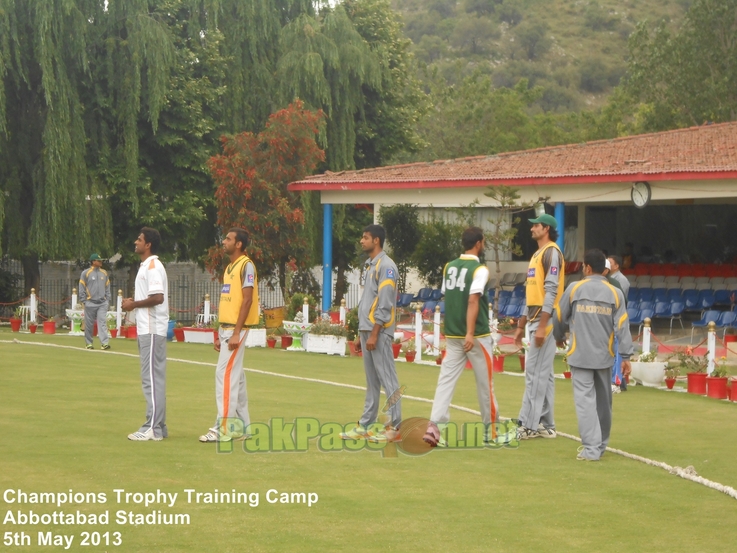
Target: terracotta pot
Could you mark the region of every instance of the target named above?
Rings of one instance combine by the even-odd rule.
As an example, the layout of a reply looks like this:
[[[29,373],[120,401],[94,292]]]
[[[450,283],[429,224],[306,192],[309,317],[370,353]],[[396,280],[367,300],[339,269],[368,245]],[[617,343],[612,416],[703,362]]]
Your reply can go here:
[[[402,345],[401,343],[393,343],[392,346],[393,351],[394,359],[398,358],[401,351]]]
[[[281,338],[281,348],[284,349],[288,348],[292,345],[293,337],[290,335],[282,335]]]
[[[276,342],[277,341],[276,338],[270,337],[268,338],[267,339],[267,344],[269,348],[275,348]]]
[[[35,324],[30,324],[29,326],[29,330],[31,334],[35,334],[37,329],[37,325]]]
[[[442,357],[438,357],[437,359],[436,357],[436,364],[438,365],[442,365],[442,359],[443,361]]]
[[[55,321],[44,321],[43,326],[43,333],[46,334],[55,334],[56,332],[56,325]]]
[[[20,331],[21,323],[22,323],[21,319],[17,318],[11,318],[10,321],[12,332],[18,332]]]
[[[737,342],[737,335],[730,335],[728,334],[724,336],[724,342],[726,343],[733,342]]]
[[[564,374],[564,378],[569,379],[571,379],[571,372],[569,371],[564,371],[563,376]]]
[[[407,362],[414,362],[416,354],[416,352],[406,352],[405,357]]]
[[[128,327],[124,326],[122,326],[120,330],[120,337],[123,338],[127,338],[127,335]]]
[[[493,355],[492,366],[493,372],[504,372],[504,365],[505,355]]]
[[[706,395],[706,383],[707,373],[692,373],[687,373],[687,387],[688,393],[700,395]]]
[[[728,395],[727,390],[727,377],[712,377],[708,376],[706,379],[707,392],[707,396],[716,399],[727,399]]]
[[[731,381],[730,393],[730,397],[731,401],[736,402],[737,402],[737,379],[733,378]]]
[[[113,339],[117,338],[118,329],[109,329],[110,334]]]
[[[666,377],[665,382],[668,390],[673,389],[676,379],[674,378],[667,378]]]
[[[334,324],[340,324],[340,312],[330,312],[329,315],[330,315],[331,323]]]
[[[135,326],[129,326],[127,330],[126,338],[129,339],[137,339],[137,327]]]
[[[178,343],[184,342],[184,332],[183,328],[179,327],[179,328],[175,327],[173,331],[174,333],[175,338]]]

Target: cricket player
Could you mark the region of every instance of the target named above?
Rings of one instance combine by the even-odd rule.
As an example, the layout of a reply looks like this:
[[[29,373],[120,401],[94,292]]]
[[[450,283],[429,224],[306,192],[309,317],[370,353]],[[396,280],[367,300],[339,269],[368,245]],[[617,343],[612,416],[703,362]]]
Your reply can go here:
[[[230,258],[230,264],[225,268],[219,306],[219,316],[220,328],[213,347],[219,354],[215,377],[215,391],[217,407],[217,417],[214,426],[205,434],[199,437],[201,443],[225,442],[234,439],[248,439],[247,429],[250,422],[245,374],[243,367],[245,344],[249,326],[257,325],[259,321],[258,281],[255,265],[245,252],[249,242],[248,234],[243,228],[230,228],[222,243],[224,252]]]
[[[380,406],[380,391],[383,386],[387,398],[391,398],[399,388],[392,347],[394,337],[395,325],[397,267],[383,250],[385,231],[380,225],[369,225],[364,230],[360,242],[363,252],[369,256],[368,265],[362,276],[364,286],[358,309],[359,329],[356,346],[363,350],[363,359],[367,384],[364,411],[356,427],[341,434],[342,439],[358,439],[365,438],[375,442],[395,441],[399,436],[398,430],[401,420],[401,400],[393,401],[387,410],[389,418],[383,430],[374,431],[368,427],[376,422]]]
[[[629,359],[633,352],[633,345],[629,328],[629,322],[622,291],[612,286],[602,274],[605,268],[605,257],[601,250],[588,250],[584,255],[583,268],[584,279],[569,286],[561,298],[555,321],[555,338],[560,346],[564,346],[565,332],[570,330],[567,357],[571,368],[574,400],[582,445],[576,459],[586,461],[598,461],[604,453],[609,442],[612,419],[612,405],[611,370],[615,357],[614,343],[617,336],[619,345],[618,351],[622,358],[622,371],[625,376],[631,372]]]
[[[135,311],[143,393],[147,403],[146,422],[135,432],[127,436],[130,441],[160,441],[168,436],[166,421],[166,341],[169,317],[168,298],[168,283],[166,271],[156,254],[159,250],[161,240],[159,232],[153,228],[143,227],[135,243],[135,250],[141,260],[135,283],[135,299],[127,298],[122,301],[122,309],[126,311]]]
[[[102,267],[102,259],[96,252],[90,255],[91,267],[81,273],[78,289],[78,296],[84,306],[85,324],[85,335],[86,349],[93,349],[93,333],[95,320],[98,327],[98,334],[101,344],[101,349],[105,350],[110,349],[107,325],[107,314],[111,300],[110,281],[108,273]]]
[[[556,349],[552,334],[553,328],[552,317],[564,290],[564,257],[556,243],[557,236],[557,220],[549,214],[544,214],[535,219],[530,219],[532,238],[538,242],[538,249],[532,257],[528,268],[526,284],[526,314],[520,317],[515,335],[515,345],[521,348],[525,327],[529,323],[530,343],[526,358],[525,379],[525,390],[518,420],[519,426],[518,439],[545,438],[557,438],[554,419],[554,399],[555,391],[553,363]]]
[[[441,436],[441,429],[450,419],[449,407],[458,380],[462,374],[467,361],[471,362],[475,376],[478,399],[482,420],[487,429],[498,420],[498,408],[492,386],[492,340],[490,334],[487,288],[489,279],[489,269],[479,261],[479,256],[484,250],[484,237],[482,229],[472,226],[463,232],[462,245],[465,253],[445,266],[443,273],[443,289],[446,304],[445,317],[446,355],[442,362],[428,427],[423,440],[434,447],[445,444]]]

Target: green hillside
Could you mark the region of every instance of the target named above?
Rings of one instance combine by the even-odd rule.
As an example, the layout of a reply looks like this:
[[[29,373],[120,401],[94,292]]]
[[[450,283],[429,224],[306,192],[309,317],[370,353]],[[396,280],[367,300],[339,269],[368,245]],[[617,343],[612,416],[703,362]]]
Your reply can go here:
[[[544,110],[550,112],[574,111],[600,106],[625,72],[627,52],[627,39],[637,23],[646,19],[652,23],[664,20],[670,27],[677,28],[692,0],[392,0],[392,6],[403,16],[406,36],[412,40],[417,58],[426,75],[439,74],[450,83],[458,83],[464,77],[476,71],[489,75],[496,87],[511,87],[522,78],[528,78],[531,86],[542,85],[546,89],[538,104]]]

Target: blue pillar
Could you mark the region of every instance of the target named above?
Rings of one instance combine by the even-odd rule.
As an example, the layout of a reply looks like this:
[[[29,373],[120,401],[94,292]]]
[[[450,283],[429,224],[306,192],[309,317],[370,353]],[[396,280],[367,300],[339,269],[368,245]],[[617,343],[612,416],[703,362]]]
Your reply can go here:
[[[332,204],[323,204],[323,276],[322,299],[322,311],[325,312],[329,311],[332,299],[332,228],[333,224],[332,219]]]
[[[557,221],[558,225],[558,235],[557,244],[561,251],[564,252],[564,240],[565,218],[565,204],[562,202],[557,202],[555,206],[555,217]]]

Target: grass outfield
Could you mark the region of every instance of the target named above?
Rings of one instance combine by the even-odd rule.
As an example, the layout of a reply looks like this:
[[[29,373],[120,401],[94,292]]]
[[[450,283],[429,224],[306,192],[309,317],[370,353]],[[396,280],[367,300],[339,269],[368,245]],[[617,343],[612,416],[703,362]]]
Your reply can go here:
[[[239,443],[232,454],[217,453],[214,445],[199,444],[196,438],[215,422],[213,367],[177,362],[173,358],[215,363],[215,353],[205,345],[168,344],[167,421],[171,437],[162,442],[133,443],[125,438],[141,424],[146,405],[141,394],[135,341],[114,340],[112,352],[84,351],[82,338],[0,333],[0,491],[106,493],[107,503],[56,506],[2,503],[4,520],[9,511],[111,513],[108,526],[3,525],[2,533],[26,532],[32,545],[6,550],[39,551],[64,549],[36,545],[39,530],[75,536],[72,551],[352,551],[631,551],[733,551],[737,501],[724,494],[610,452],[598,464],[575,461],[577,442],[563,438],[523,442],[518,449],[435,451],[425,456],[388,458],[376,451],[326,453],[312,444],[308,453],[244,453]],[[639,387],[615,397],[615,422],[610,446],[676,466],[693,465],[700,476],[736,488],[737,404]],[[364,391],[249,372],[247,376],[252,421],[266,422],[273,417],[315,417],[321,422],[350,423],[360,415]],[[256,349],[245,352],[247,368],[364,386],[361,359]],[[398,364],[399,377],[408,395],[433,398],[438,367]],[[259,506],[186,503],[185,488],[205,492],[233,490],[259,494]],[[118,525],[114,520],[117,510],[146,514],[152,511],[190,514],[190,525]],[[523,390],[523,378],[500,374],[494,381],[502,416],[517,416]],[[556,420],[559,431],[577,434],[570,380],[556,380]],[[160,491],[180,494],[174,507],[117,504],[113,489],[144,493]],[[318,493],[316,505],[268,503],[265,494],[269,491]],[[121,532],[121,546],[80,547],[82,531]],[[461,377],[453,403],[477,409],[473,378],[469,371]],[[429,416],[430,404],[404,399],[403,417]],[[76,347],[64,349],[9,343],[13,338]],[[479,420],[471,414],[455,410],[450,413],[454,422]]]

